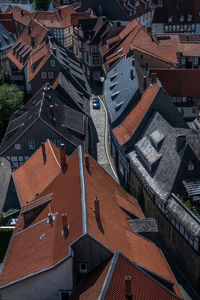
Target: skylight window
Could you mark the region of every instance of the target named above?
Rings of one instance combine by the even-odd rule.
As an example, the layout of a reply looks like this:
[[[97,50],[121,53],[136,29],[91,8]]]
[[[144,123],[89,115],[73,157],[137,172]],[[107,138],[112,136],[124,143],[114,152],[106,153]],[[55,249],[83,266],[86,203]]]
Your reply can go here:
[[[116,96],[117,98],[117,96],[120,92],[121,91],[117,91],[111,95],[111,97],[113,100]]]

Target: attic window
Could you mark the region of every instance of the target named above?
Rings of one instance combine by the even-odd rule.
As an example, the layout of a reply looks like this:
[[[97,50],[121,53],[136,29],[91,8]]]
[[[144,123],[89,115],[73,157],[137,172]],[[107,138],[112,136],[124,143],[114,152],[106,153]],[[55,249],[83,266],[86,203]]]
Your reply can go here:
[[[194,165],[192,161],[190,161],[188,165],[188,170],[190,171],[194,170]]]
[[[15,144],[15,150],[21,150],[21,144]]]
[[[120,111],[119,110],[123,104],[125,102],[122,101],[116,105],[115,108],[116,111]]]
[[[110,77],[111,82],[118,74],[119,73],[116,73],[114,74]]]
[[[51,67],[55,67],[55,60],[51,60]]]
[[[111,98],[114,99],[120,92],[121,91],[117,91],[111,95]]]
[[[87,267],[87,263],[80,263],[79,266],[80,273],[85,274],[88,272]]]

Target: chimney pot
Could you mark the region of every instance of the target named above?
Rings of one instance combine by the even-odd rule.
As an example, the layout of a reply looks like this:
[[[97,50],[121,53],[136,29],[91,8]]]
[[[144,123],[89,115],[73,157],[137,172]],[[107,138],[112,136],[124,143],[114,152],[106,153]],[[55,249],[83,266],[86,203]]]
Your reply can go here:
[[[131,281],[132,277],[130,276],[126,276],[125,279],[126,293],[126,298],[129,299],[133,299],[133,296],[131,292],[131,283],[132,279]]]
[[[51,224],[53,222],[53,218],[52,213],[49,213],[48,216],[48,222]]]
[[[61,164],[61,169],[63,170],[66,165],[66,149],[64,144],[62,143],[60,148],[60,152]]]

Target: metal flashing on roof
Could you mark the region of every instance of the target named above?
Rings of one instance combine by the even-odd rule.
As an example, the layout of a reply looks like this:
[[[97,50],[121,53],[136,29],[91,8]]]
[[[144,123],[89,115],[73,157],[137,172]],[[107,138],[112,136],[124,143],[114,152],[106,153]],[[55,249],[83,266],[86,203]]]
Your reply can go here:
[[[86,191],[85,177],[84,173],[83,156],[82,149],[80,145],[78,148],[79,164],[80,168],[80,172],[81,190],[81,195],[82,213],[83,230],[83,234],[87,234],[89,232],[88,227],[88,223],[87,208]]]

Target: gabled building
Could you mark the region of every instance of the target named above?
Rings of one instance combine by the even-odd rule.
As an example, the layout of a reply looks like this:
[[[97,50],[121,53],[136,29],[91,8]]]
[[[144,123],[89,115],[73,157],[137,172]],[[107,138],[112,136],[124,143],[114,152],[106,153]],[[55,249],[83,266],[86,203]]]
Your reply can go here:
[[[15,42],[10,50],[7,55],[11,63],[11,80],[13,80],[17,85],[23,89],[25,88],[25,78],[27,78],[27,65],[28,59],[31,54],[39,49],[40,45],[44,40],[45,36],[47,33],[47,29],[36,21],[32,19],[29,25],[25,29],[16,42]]]
[[[89,142],[88,115],[69,106],[67,106],[62,97],[57,94],[52,87],[47,84],[39,90],[24,106],[12,115],[0,148],[0,155],[6,157],[11,161],[13,170],[17,168],[26,161],[35,150],[39,148],[42,142],[49,138],[53,143],[59,147],[63,142],[66,146],[67,155],[70,155],[80,144],[87,150],[89,146]]]
[[[112,25],[106,17],[93,17],[93,15],[88,18],[78,20],[78,26],[74,30],[74,34],[73,51],[83,64],[87,78],[91,81],[100,81],[100,77],[102,74],[102,61],[100,51],[100,45],[102,40],[102,36],[109,31]]]
[[[7,54],[10,49],[14,43],[15,42],[15,38],[14,38],[13,34],[9,33],[5,27],[1,24],[0,25],[0,70],[7,71],[9,72],[10,70],[10,65],[9,61],[7,57]]]
[[[12,13],[14,22],[15,29],[15,33],[17,37],[18,39],[26,27],[31,21],[35,14],[36,13],[25,9],[18,6],[14,6],[10,13]]]
[[[61,71],[65,74],[72,85],[74,85],[73,89],[77,88],[80,92],[80,89],[84,90],[85,93],[89,93],[90,90],[86,79],[80,63],[72,52],[67,49],[63,46],[51,35],[47,34],[44,42],[40,44],[40,46],[33,50],[30,56],[28,61],[27,74],[27,81],[26,85],[28,90],[34,93],[42,86],[47,82],[53,84],[57,79]]]
[[[160,239],[164,244],[166,248],[184,274],[199,292],[200,266],[200,242],[199,238],[200,230],[200,224],[199,219],[200,215],[199,202],[200,193],[197,188],[200,176],[200,154],[198,145],[200,141],[200,135],[198,130],[178,128],[171,127],[167,121],[157,112],[155,112],[138,138],[133,148],[129,152],[128,157],[131,171],[130,182],[130,188],[132,193],[137,196],[139,201],[148,217],[155,217],[157,221],[160,232]],[[191,270],[191,263],[193,267]]]
[[[44,189],[29,202],[23,206],[6,257],[0,279],[0,292],[2,300],[6,299],[22,299],[29,295],[30,299],[46,298],[51,299],[69,298],[80,299],[79,294],[82,299],[112,299],[112,295],[124,295],[130,298],[134,295],[139,299],[147,293],[159,295],[153,299],[182,299],[181,292],[161,250],[152,242],[140,234],[130,222],[136,220],[143,222],[146,220],[136,200],[120,187],[90,155],[79,147],[71,156],[60,171]],[[29,160],[41,159],[41,163],[45,163],[42,157],[35,154]],[[19,175],[16,181],[17,186],[24,177]],[[46,161],[54,158],[46,152]],[[122,283],[113,290],[113,283]],[[27,161],[23,167],[29,169]],[[117,275],[120,267],[122,274]],[[23,246],[27,250],[24,256]],[[130,277],[134,275],[134,283]],[[34,179],[29,172],[30,178]],[[125,281],[127,286],[125,291]]]
[[[0,12],[0,23],[5,27],[8,32],[13,34],[14,36],[16,35],[14,22],[13,18],[13,14],[11,13],[6,13]]]
[[[147,70],[150,68],[174,68],[177,63],[176,51],[174,45],[163,45],[155,39],[151,37],[144,27],[140,25],[138,21],[133,20],[125,27],[117,35],[106,40],[103,44],[101,48],[101,53],[103,60],[104,65],[104,69],[106,72],[115,64],[120,60],[123,55],[127,55],[131,49],[134,58],[136,58],[141,66]]]
[[[199,68],[200,64],[200,53],[199,55],[200,47],[200,38],[199,34],[165,34],[163,35],[156,35],[155,37],[158,42],[163,45],[170,45],[174,46],[176,50],[176,54],[179,68]]]
[[[199,1],[193,0],[185,0],[181,1],[177,0],[157,0],[157,6],[153,17],[152,26],[152,30],[153,34],[172,33],[200,33],[200,13],[199,15],[200,6]]]
[[[163,87],[169,96],[171,100],[185,119],[190,120],[196,118],[198,114],[200,97],[199,85],[200,69],[152,69],[151,72],[155,74],[161,82]]]

